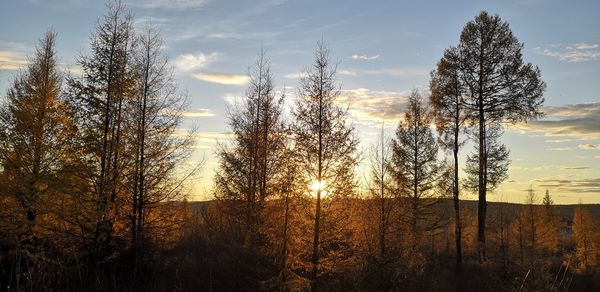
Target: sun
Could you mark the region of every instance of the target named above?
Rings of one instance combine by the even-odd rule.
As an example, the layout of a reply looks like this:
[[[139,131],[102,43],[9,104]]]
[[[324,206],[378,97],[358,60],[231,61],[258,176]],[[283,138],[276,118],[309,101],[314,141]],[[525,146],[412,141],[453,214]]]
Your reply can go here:
[[[325,193],[324,191],[326,187],[326,185],[324,181],[315,180],[311,182],[310,188],[312,191],[313,195],[316,195],[317,191],[319,191],[320,190],[322,195],[326,194]]]

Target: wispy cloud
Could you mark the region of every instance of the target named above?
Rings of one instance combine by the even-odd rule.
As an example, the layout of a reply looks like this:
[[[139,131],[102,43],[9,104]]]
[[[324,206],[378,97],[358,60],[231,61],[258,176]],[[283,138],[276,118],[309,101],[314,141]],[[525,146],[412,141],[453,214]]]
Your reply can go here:
[[[595,144],[597,145],[591,144],[581,144],[577,146],[581,149],[588,150],[600,150],[600,144]]]
[[[152,8],[173,9],[181,9],[198,8],[206,6],[212,0],[139,0],[134,4],[141,6],[145,8]]]
[[[337,73],[338,75],[347,76],[354,76],[358,75],[358,72],[353,70],[347,70],[343,69],[345,70],[338,70]],[[292,79],[298,79],[302,77],[305,73],[303,72],[292,72],[284,75],[285,78]]]
[[[557,58],[563,61],[572,62],[578,62],[591,61],[600,59],[600,45],[596,44],[576,43],[577,44],[566,45],[568,46],[558,45],[554,45],[549,48],[545,48],[537,47],[533,50],[538,54]]]
[[[394,77],[417,76],[427,76],[428,70],[420,68],[411,68],[405,67],[407,68],[386,68],[360,71],[359,73],[363,73],[373,75],[388,75]]]
[[[552,151],[570,151],[574,150],[574,148],[568,147],[554,147],[550,148],[547,148],[547,150]]]
[[[63,71],[66,72],[70,73],[70,74],[82,76],[84,73],[83,68],[77,65],[65,64],[61,64],[59,68]]]
[[[20,67],[27,64],[28,62],[27,58],[26,58],[25,54],[21,53],[22,52],[6,51],[0,51],[0,70],[16,70]]]
[[[572,139],[552,139],[548,140],[545,140],[546,143],[563,143],[573,141]]]
[[[230,132],[202,132],[198,133],[197,138],[196,140],[201,143],[216,143],[217,141],[226,139],[232,137],[234,137],[234,134]]]
[[[428,72],[426,69],[418,68],[381,68],[379,69],[358,70],[354,69],[342,69],[337,71],[338,75],[348,76],[369,75],[383,75],[395,77],[420,76],[427,76]],[[285,78],[292,79],[297,79],[301,77],[305,73],[301,72],[292,72],[285,75]]]
[[[370,56],[366,55],[358,55],[356,54],[351,56],[351,59],[356,60],[373,60],[379,58],[380,56],[379,54]]]
[[[526,123],[519,123],[511,128],[523,133],[540,132],[547,136],[572,137],[575,139],[592,139],[600,137],[600,102],[593,103],[577,104],[554,107],[546,107],[544,110],[547,115],[544,119],[534,121],[530,121]]]
[[[157,26],[159,27],[168,25],[172,23],[172,19],[167,18],[163,17],[147,16],[140,16],[135,18],[135,23],[136,27]]]
[[[302,72],[293,72],[289,73],[283,76],[286,78],[291,79],[298,79],[302,77],[304,73]]]
[[[236,9],[231,9],[224,15],[213,14],[208,16],[199,18],[197,17],[188,18],[184,21],[179,21],[173,24],[171,29],[174,33],[172,40],[177,42],[201,39],[240,40],[269,40],[283,32],[271,28],[269,29],[256,28],[256,18],[272,8],[285,2],[282,0],[264,0],[245,3],[241,5],[236,5]],[[189,7],[203,7],[213,1],[192,1],[205,4]],[[170,0],[151,0],[157,2],[170,4]],[[184,4],[178,6],[185,8]],[[182,1],[185,3],[190,1]]]
[[[211,117],[215,116],[215,113],[210,109],[196,109],[198,110],[188,111],[184,112],[183,115],[185,117],[193,118],[206,117]]]
[[[383,119],[396,121],[402,118],[406,108],[408,92],[373,91],[366,88],[357,88],[359,89],[343,90],[338,102],[350,108],[350,113],[358,122],[369,125],[379,125]]]
[[[349,76],[356,76],[357,74],[357,72],[356,71],[348,70],[339,70],[336,72],[340,75]]]
[[[65,7],[66,6],[76,6],[81,7],[86,5],[91,1],[89,0],[29,0],[29,2],[38,5],[53,9],[60,9]]]
[[[195,73],[191,75],[196,79],[208,82],[221,84],[228,85],[245,85],[249,80],[249,76],[245,75],[241,75],[225,73]]]
[[[548,188],[552,189],[556,191],[572,192],[577,193],[596,193],[600,192],[600,178],[593,178],[577,179],[562,177],[544,177],[530,181],[535,184],[539,187]]]
[[[175,59],[173,63],[175,67],[178,72],[190,72],[194,70],[204,68],[218,59],[219,54],[215,52],[207,54],[201,52],[191,54],[184,54],[180,55]]]

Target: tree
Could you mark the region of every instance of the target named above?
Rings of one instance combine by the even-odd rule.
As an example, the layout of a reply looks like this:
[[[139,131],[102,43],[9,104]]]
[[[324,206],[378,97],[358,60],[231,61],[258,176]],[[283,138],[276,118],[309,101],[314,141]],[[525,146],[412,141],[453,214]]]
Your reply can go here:
[[[456,268],[457,272],[462,271],[462,250],[461,246],[462,238],[462,228],[460,218],[460,208],[459,193],[460,189],[459,170],[459,161],[458,154],[465,141],[460,136],[464,129],[467,118],[469,114],[464,107],[463,89],[459,79],[459,53],[456,47],[451,47],[444,52],[444,55],[437,65],[437,69],[431,72],[431,78],[430,87],[431,93],[430,98],[430,102],[435,119],[436,126],[440,137],[441,146],[446,149],[451,151],[453,156],[453,176],[452,187],[455,221]]]
[[[380,138],[377,144],[373,149],[371,159],[371,178],[375,186],[370,189],[370,191],[378,203],[378,235],[379,257],[384,260],[386,254],[386,236],[389,231],[390,211],[391,211],[389,189],[389,175],[387,167],[386,167],[390,159],[390,148],[384,132],[384,122],[382,122]]]
[[[547,189],[544,198],[543,196],[542,205],[543,207],[541,211],[540,221],[540,225],[538,229],[540,234],[538,237],[539,246],[545,248],[549,252],[554,253],[558,251],[559,245],[560,236],[559,236],[561,223],[555,213],[555,209],[554,202],[548,190]]]
[[[522,50],[523,46],[512,33],[507,22],[503,21],[497,14],[493,16],[483,11],[474,20],[467,23],[463,29],[457,49],[459,58],[459,66],[458,71],[460,83],[463,90],[463,107],[473,112],[468,119],[478,127],[478,194],[479,198],[478,215],[478,234],[479,256],[480,263],[485,261],[485,225],[487,201],[486,195],[488,190],[486,172],[489,155],[485,146],[488,126],[503,122],[512,123],[536,118],[542,115],[540,108],[544,100],[542,95],[545,89],[545,84],[540,78],[540,70],[530,63],[525,64],[522,59]]]
[[[591,272],[598,264],[598,252],[594,236],[596,236],[596,225],[588,211],[580,204],[575,209],[573,217],[573,238],[575,242],[575,257],[578,263],[579,268],[587,274]]]
[[[69,119],[64,115],[65,103],[59,98],[62,78],[58,68],[55,46],[57,33],[50,28],[39,42],[31,62],[14,80],[0,109],[0,163],[3,173],[3,191],[18,203],[25,225],[24,230],[18,231],[19,240],[28,241],[36,240],[35,228],[37,216],[48,212],[47,204],[60,185],[57,175],[62,167],[61,158],[66,132],[70,130]]]
[[[126,106],[127,118],[125,122],[128,126],[124,133],[125,146],[123,156],[128,166],[123,172],[127,178],[125,185],[128,195],[123,199],[124,207],[129,210],[121,212],[128,215],[129,227],[131,231],[131,245],[135,261],[134,273],[136,271],[142,257],[144,242],[161,233],[174,231],[181,224],[175,221],[182,219],[175,214],[181,209],[175,206],[177,201],[182,201],[186,198],[182,192],[183,183],[202,165],[202,160],[190,170],[181,171],[186,160],[190,155],[193,144],[193,132],[182,136],[175,135],[181,123],[187,102],[185,96],[179,93],[172,76],[172,70],[165,55],[163,41],[155,28],[149,25],[137,38],[136,45],[132,58],[132,74],[134,78],[134,98],[128,100]]]
[[[527,196],[525,202],[525,222],[526,222],[529,235],[530,251],[530,261],[532,265],[535,260],[536,256],[536,248],[537,240],[536,236],[539,231],[537,229],[538,225],[538,221],[537,219],[539,215],[536,204],[538,199],[536,194],[531,185],[527,192]]]
[[[312,250],[312,290],[316,291],[318,287],[318,281],[321,237],[322,195],[326,193],[329,201],[339,198],[343,198],[351,195],[355,186],[354,175],[354,168],[358,161],[356,151],[359,141],[355,135],[353,127],[347,125],[348,110],[335,104],[340,95],[340,91],[336,81],[336,74],[337,66],[329,60],[329,50],[322,40],[318,45],[315,55],[315,62],[312,69],[307,69],[304,75],[301,79],[294,108],[292,112],[294,120],[292,127],[295,147],[307,185],[312,185],[316,201]],[[328,221],[333,225],[337,221]]]
[[[215,194],[218,199],[239,202],[236,210],[231,210],[233,218],[245,227],[244,236],[247,244],[253,245],[259,241],[261,221],[260,215],[267,199],[275,197],[279,192],[276,188],[278,181],[282,179],[284,173],[283,169],[285,162],[281,159],[285,149],[286,130],[282,117],[283,96],[277,96],[274,87],[273,76],[270,69],[270,62],[265,51],[261,50],[253,67],[249,69],[250,81],[242,108],[234,108],[229,115],[229,123],[234,135],[234,141],[229,145],[221,144],[218,153],[220,160],[219,170],[215,177],[216,185]]]
[[[388,169],[396,185],[396,196],[407,198],[408,205],[408,224],[411,235],[411,247],[414,252],[417,247],[418,240],[424,221],[430,218],[433,213],[432,206],[437,202],[434,198],[438,195],[435,191],[440,179],[440,170],[442,169],[437,157],[438,153],[438,147],[430,126],[433,116],[416,90],[409,95],[409,107],[404,119],[400,122],[396,131],[396,137],[392,141],[392,156],[388,165]]]
[[[552,199],[548,190],[546,190],[545,195],[543,198],[543,199],[542,203],[547,211],[548,212],[552,212],[552,207],[554,203],[553,199]]]
[[[52,256],[54,251],[52,243],[57,240],[51,231],[58,226],[53,207],[59,200],[60,194],[64,189],[61,173],[64,169],[64,146],[68,132],[72,130],[69,118],[65,114],[65,102],[60,98],[62,75],[58,66],[58,59],[55,48],[57,33],[50,28],[40,40],[28,65],[20,71],[11,84],[0,105],[0,200],[3,208],[0,218],[0,244],[2,251],[0,264],[2,271],[0,278],[6,289],[21,290],[41,290],[49,281],[44,278],[58,275],[55,263],[61,263],[60,259]]]
[[[500,125],[492,125],[488,127],[485,145],[486,149],[485,151],[487,158],[486,168],[484,168],[484,172],[487,183],[486,184],[486,191],[493,191],[504,181],[508,178],[508,167],[510,163],[509,155],[510,153],[506,146],[500,143],[499,140],[503,132],[503,130]],[[477,193],[479,192],[479,154],[481,153],[477,144],[475,151],[471,154],[467,156],[465,171],[467,173],[467,177],[464,183],[466,188]],[[474,136],[479,136],[478,132],[474,132]]]
[[[83,242],[94,262],[99,262],[113,253],[113,231],[117,207],[117,197],[123,195],[125,161],[122,156],[124,148],[123,138],[125,107],[134,95],[134,74],[132,73],[131,62],[134,35],[132,13],[120,2],[107,2],[108,14],[97,23],[95,32],[91,35],[91,54],[79,56],[78,62],[83,71],[83,78],[69,77],[68,82],[70,114],[74,119],[78,130],[72,140],[69,160],[74,189],[72,193],[74,201],[78,206],[71,209],[70,221],[77,224],[82,233]]]

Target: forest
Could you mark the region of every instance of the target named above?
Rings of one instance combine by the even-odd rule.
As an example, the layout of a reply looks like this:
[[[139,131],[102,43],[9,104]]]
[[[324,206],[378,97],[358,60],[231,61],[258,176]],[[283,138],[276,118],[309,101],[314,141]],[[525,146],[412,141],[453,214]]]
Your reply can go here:
[[[487,200],[508,177],[510,150],[501,140],[507,126],[542,118],[546,84],[538,67],[523,60],[523,43],[514,36],[508,23],[499,16],[483,11],[465,24],[455,45],[449,45],[431,69],[429,87],[412,90],[392,136],[381,133],[366,152],[361,150],[357,131],[349,119],[350,106],[342,99],[336,59],[325,39],[316,42],[312,64],[307,64],[294,93],[277,90],[267,48],[258,52],[248,71],[249,81],[241,103],[229,108],[227,119],[232,138],[218,141],[218,168],[213,172],[212,201],[190,201],[187,187],[205,167],[204,161],[194,161],[195,130],[180,131],[190,96],[177,85],[160,30],[151,25],[138,25],[131,10],[122,1],[109,1],[90,34],[86,49],[76,58],[81,75],[60,68],[56,46],[61,34],[51,28],[41,36],[29,62],[11,77],[0,107],[0,290],[11,291],[600,291],[600,205],[561,205],[553,203],[553,189],[528,189],[526,199],[519,204]],[[360,165],[369,170],[364,181],[357,170]],[[478,200],[464,200],[465,194],[474,194]]]

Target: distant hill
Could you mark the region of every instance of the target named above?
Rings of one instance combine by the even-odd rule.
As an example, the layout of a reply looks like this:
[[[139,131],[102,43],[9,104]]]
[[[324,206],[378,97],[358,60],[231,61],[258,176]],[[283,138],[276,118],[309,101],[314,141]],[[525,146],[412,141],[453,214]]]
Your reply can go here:
[[[524,204],[495,202],[488,202],[488,215],[491,216],[498,213],[501,207],[504,207],[507,216],[516,216],[517,213]],[[555,205],[555,209],[558,216],[560,216],[563,220],[572,221],[575,208],[579,205]],[[583,204],[582,206],[587,209],[596,222],[600,222],[600,204]],[[461,200],[461,208],[477,213],[478,201],[474,200]],[[214,203],[213,199],[208,201],[195,201],[189,202],[193,210],[202,211],[206,209],[209,204]],[[447,216],[452,216],[453,209],[452,200],[448,199],[442,201],[439,206],[440,210],[445,209],[450,212]]]
[[[516,215],[516,213],[524,204],[511,203],[493,202],[488,202],[488,214],[493,214],[498,212],[501,207],[504,207],[508,215]],[[579,205],[573,204],[575,205],[555,205],[556,214],[562,218],[567,219],[571,222],[574,212],[575,208]],[[596,222],[600,222],[600,204],[583,204],[582,206],[587,209]],[[475,212],[477,211],[478,201],[474,200],[464,200],[460,202],[462,207]]]

